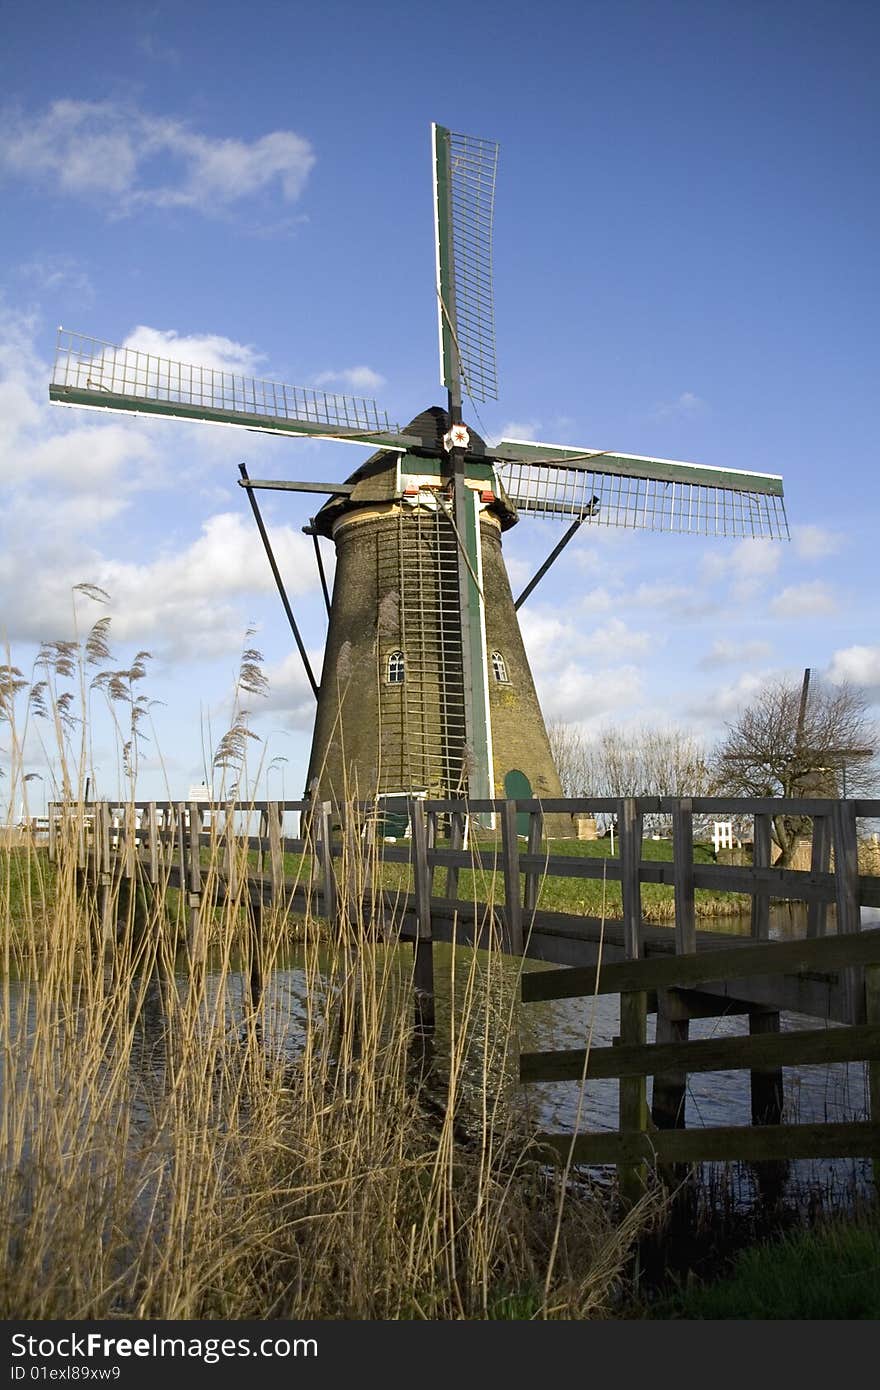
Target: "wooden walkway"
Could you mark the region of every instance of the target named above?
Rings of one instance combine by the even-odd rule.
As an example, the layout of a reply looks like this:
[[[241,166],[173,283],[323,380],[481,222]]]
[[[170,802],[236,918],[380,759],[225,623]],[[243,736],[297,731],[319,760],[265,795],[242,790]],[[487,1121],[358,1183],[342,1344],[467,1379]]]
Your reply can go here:
[[[620,1077],[620,1128],[617,1136],[546,1137],[550,1150],[580,1161],[619,1162],[630,1175],[649,1154],[665,1163],[687,1162],[699,1156],[788,1157],[795,1151],[880,1154],[877,1122],[832,1134],[833,1127],[781,1126],[783,1065],[869,1059],[873,1120],[880,1120],[880,931],[862,931],[861,906],[880,908],[880,875],[859,872],[859,821],[880,818],[880,801],[764,800],[733,798],[624,798],[616,799],[474,802],[409,800],[401,805],[407,833],[395,841],[382,837],[394,808],[388,802],[355,804],[342,824],[327,805],[276,801],[208,807],[200,803],[158,802],[49,809],[49,855],[68,845],[99,890],[105,941],[116,934],[114,885],[123,880],[186,892],[190,951],[203,949],[209,909],[228,901],[246,905],[258,938],[262,910],[313,911],[337,930],[378,932],[414,944],[414,980],[425,1024],[433,1023],[433,942],[488,947],[574,969],[523,974],[523,1001],[612,991],[621,995],[620,1049],[523,1057],[522,1080]],[[724,1136],[654,1140],[657,1130],[681,1130],[687,1074],[734,1065],[750,1070],[754,1129],[747,1144]],[[617,854],[612,858],[549,854],[543,842],[544,816],[597,814],[616,816]],[[541,907],[541,886],[546,878],[596,879],[620,884],[621,914],[614,920],[552,911]],[[694,818],[753,817],[753,863],[743,866],[694,862]],[[745,894],[750,901],[750,935],[738,937],[699,927],[694,901],[696,889]],[[810,870],[771,867],[771,815],[808,816],[813,827]],[[739,1013],[747,1018],[749,1035],[712,1044],[687,1041],[690,1018]],[[803,941],[770,942],[770,903],[783,901],[807,906]],[[672,862],[643,859],[643,818],[660,815],[672,821]],[[653,926],[642,917],[644,884],[667,884],[674,892],[674,923]],[[781,1011],[803,1013],[822,1023],[812,1034],[780,1034]],[[459,894],[460,875],[469,871],[486,886],[485,901]],[[401,865],[402,887],[383,886],[383,865]],[[645,1077],[655,1075],[653,1116],[646,1115]],[[656,1044],[646,1045],[646,1016],[657,1014]],[[476,819],[495,828],[474,833]]]

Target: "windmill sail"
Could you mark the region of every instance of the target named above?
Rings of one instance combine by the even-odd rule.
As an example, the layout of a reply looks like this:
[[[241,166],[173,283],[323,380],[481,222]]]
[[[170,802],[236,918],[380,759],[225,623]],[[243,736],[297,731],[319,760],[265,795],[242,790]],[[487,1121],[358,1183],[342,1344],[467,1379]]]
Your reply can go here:
[[[493,450],[497,474],[507,494],[521,514],[560,518],[580,516],[589,524],[733,538],[789,539],[781,477],[640,456],[521,441],[503,441]]]
[[[407,442],[371,399],[288,385],[206,367],[181,363],[130,347],[117,346],[59,328],[54,367],[49,390],[50,400],[63,404],[227,424],[270,433],[307,434],[403,450]]]
[[[442,384],[460,401],[461,387],[474,401],[497,399],[497,383],[492,272],[492,241],[498,145],[494,142],[454,133],[436,124],[432,128],[434,159],[435,217],[437,264],[437,286]]]

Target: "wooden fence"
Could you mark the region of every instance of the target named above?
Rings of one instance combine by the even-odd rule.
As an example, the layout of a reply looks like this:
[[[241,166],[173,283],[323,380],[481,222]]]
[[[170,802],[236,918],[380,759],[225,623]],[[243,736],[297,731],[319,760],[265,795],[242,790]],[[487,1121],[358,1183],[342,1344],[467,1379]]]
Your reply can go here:
[[[524,1082],[618,1078],[620,1085],[618,1131],[540,1136],[540,1141],[558,1161],[619,1165],[630,1187],[638,1191],[645,1162],[665,1166],[713,1160],[775,1160],[869,1156],[880,1161],[880,930],[818,938],[766,943],[588,968],[523,974],[522,1002],[620,993],[620,1036],[615,1046],[522,1054],[519,1074]],[[779,1015],[742,1006],[761,1025],[746,1035],[687,1041],[688,1020],[700,1011],[691,992],[710,982],[735,982],[746,994],[748,976],[776,976],[798,972],[826,972],[838,969],[852,977],[863,970],[864,1024],[779,1033]],[[782,1067],[869,1060],[870,1120],[845,1123],[782,1124]],[[748,1068],[752,1078],[752,1126],[685,1128],[685,1090],[689,1073]],[[665,1001],[658,1011],[657,1041],[646,1042],[649,990]],[[653,1112],[648,1117],[646,1076],[654,1076]]]
[[[858,821],[880,819],[880,801],[787,800],[728,798],[625,798],[470,802],[420,800],[352,804],[343,817],[328,805],[276,801],[212,806],[188,801],[49,807],[49,855],[71,854],[97,887],[105,943],[116,931],[114,884],[140,882],[156,891],[175,886],[186,894],[190,951],[203,951],[211,908],[226,901],[245,906],[258,944],[262,910],[313,911],[335,929],[378,932],[414,944],[414,982],[427,1024],[433,1020],[433,941],[501,947],[502,951],[574,968],[522,974],[522,1001],[620,991],[622,1028],[618,1047],[522,1057],[523,1081],[617,1077],[620,1083],[619,1131],[607,1134],[544,1137],[550,1153],[580,1161],[619,1163],[635,1182],[645,1161],[669,1164],[711,1159],[878,1154],[880,1091],[879,931],[861,931],[861,907],[880,908],[880,876],[859,872]],[[870,1061],[871,1121],[844,1125],[781,1125],[783,1066],[860,1059]],[[752,1128],[684,1130],[686,1075],[730,1067],[751,1072]],[[753,817],[753,863],[744,866],[694,862],[694,819],[718,816]],[[601,813],[616,817],[616,856],[559,855],[544,838],[544,818]],[[554,877],[620,883],[621,909],[617,919],[545,909],[541,885]],[[745,894],[750,903],[750,934],[737,938],[697,926],[696,890]],[[771,865],[771,817],[783,814],[811,819],[811,868],[798,871]],[[804,940],[770,942],[770,904],[777,899],[806,905]],[[689,1019],[724,1014],[747,1016],[749,1036],[689,1042]],[[672,860],[667,862],[643,858],[644,817],[664,815],[672,826]],[[675,921],[660,927],[643,920],[642,885],[654,883],[673,888]],[[791,1010],[847,1026],[780,1034],[780,1011]],[[382,866],[407,865],[406,883],[392,890],[382,883]],[[488,889],[482,901],[458,891],[466,870]],[[646,1044],[646,1017],[657,1014],[656,1043]],[[646,1076],[654,1075],[652,1118],[647,1117]],[[391,841],[386,834],[396,814],[406,834]],[[829,906],[835,911],[834,933],[829,934]]]

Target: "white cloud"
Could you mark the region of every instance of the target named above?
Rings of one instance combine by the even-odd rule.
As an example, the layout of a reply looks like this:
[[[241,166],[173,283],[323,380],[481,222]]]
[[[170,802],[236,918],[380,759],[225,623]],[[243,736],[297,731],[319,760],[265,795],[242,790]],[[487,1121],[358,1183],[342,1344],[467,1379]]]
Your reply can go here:
[[[836,683],[849,682],[855,685],[862,686],[875,693],[875,698],[880,698],[880,645],[855,645],[834,652],[829,669],[829,679]]]
[[[674,417],[692,418],[705,413],[708,409],[707,403],[695,393],[688,391],[684,391],[673,401],[662,403],[655,408],[654,415],[659,418]]]
[[[41,290],[56,293],[62,290],[74,293],[82,301],[90,303],[94,300],[94,287],[88,274],[73,257],[60,254],[52,254],[36,257],[20,266],[17,271],[21,278]]]
[[[386,378],[366,365],[362,365],[343,369],[323,372],[315,376],[314,384],[319,387],[338,385],[349,388],[354,391],[373,391],[385,384]]]
[[[311,729],[315,718],[316,702],[298,651],[292,651],[280,662],[267,666],[266,675],[269,682],[268,696],[261,703],[261,710],[279,712],[288,728]],[[320,678],[322,659],[321,652],[308,651],[309,661],[316,679]]]
[[[187,547],[143,565],[105,557],[93,569],[95,581],[112,596],[113,632],[122,640],[149,641],[158,636],[162,649],[178,656],[225,651],[240,641],[242,622],[239,600],[253,594],[271,592],[274,581],[249,519],[240,513],[218,513],[203,522],[200,536]],[[290,527],[273,527],[272,546],[289,594],[303,593],[315,588],[311,547],[307,539]]]
[[[702,693],[689,702],[687,712],[691,717],[701,720],[714,727],[721,721],[733,719],[740,711],[751,703],[761,689],[772,676],[773,672],[766,670],[743,673],[738,679]]]
[[[27,479],[50,479],[73,493],[98,490],[117,480],[128,490],[136,486],[140,472],[155,458],[155,445],[144,429],[114,422],[111,416],[106,423],[77,427],[35,443],[22,457],[22,465]]]
[[[139,324],[126,338],[120,346],[175,361],[219,371],[256,375],[266,357],[250,345],[243,344],[218,334],[181,334],[174,330],[164,330]]]
[[[777,571],[783,558],[782,547],[778,542],[767,539],[742,539],[725,552],[714,551],[704,556],[701,568],[703,577],[710,585],[714,585],[716,597],[720,598],[724,579],[730,581],[730,596],[734,601],[743,602],[753,599],[760,593],[769,577]]]
[[[546,720],[558,719],[564,721],[595,719],[612,712],[618,717],[621,710],[638,703],[643,693],[643,675],[637,667],[630,665],[587,670],[572,662],[568,662],[550,678],[546,676],[539,681],[541,706]]]
[[[316,159],[309,141],[291,131],[275,131],[251,141],[207,137],[174,118],[152,116],[120,103],[61,100],[52,103],[42,115],[7,114],[0,128],[0,164],[8,173],[46,183],[65,195],[99,199],[117,213],[126,214],[143,205],[192,208],[208,215],[221,213],[238,201],[277,186],[285,202],[297,201]]]
[[[711,669],[728,665],[732,665],[764,659],[771,653],[771,645],[766,641],[735,642],[719,638],[700,660],[699,665],[704,669]]]
[[[773,598],[770,605],[771,611],[781,618],[799,617],[829,614],[837,610],[837,600],[827,585],[821,581],[816,580],[788,586]]]
[[[815,524],[804,524],[791,527],[792,541],[796,554],[802,559],[817,559],[836,553],[840,548],[843,539],[840,534]]]
[[[536,420],[509,420],[501,427],[496,436],[490,441],[490,446],[494,446],[504,440],[518,440],[533,441],[538,439],[541,427],[540,422]]]

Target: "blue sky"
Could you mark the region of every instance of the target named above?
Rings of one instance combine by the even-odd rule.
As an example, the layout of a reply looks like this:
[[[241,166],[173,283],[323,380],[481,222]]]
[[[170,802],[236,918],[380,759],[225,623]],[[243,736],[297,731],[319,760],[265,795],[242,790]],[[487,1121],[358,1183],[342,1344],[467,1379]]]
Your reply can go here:
[[[766,677],[812,670],[863,684],[880,704],[880,635],[877,624],[878,159],[877,8],[869,3],[630,3],[458,4],[202,4],[129,7],[51,2],[36,9],[5,12],[0,148],[3,253],[0,292],[0,623],[16,664],[27,672],[39,640],[71,636],[71,586],[92,581],[111,593],[114,643],[121,666],[140,648],[153,653],[143,691],[157,702],[138,789],[143,796],[182,795],[203,774],[203,749],[227,727],[236,660],[248,625],[265,657],[272,693],[254,704],[254,728],[263,738],[270,794],[301,795],[313,708],[243,493],[235,484],[240,460],[255,477],[342,479],[364,455],[353,447],[59,409],[46,400],[56,325],[289,382],[372,394],[400,423],[444,397],[438,380],[429,141],[430,121],[501,142],[494,245],[500,397],[469,420],[491,439],[506,434],[783,474],[793,542],[777,545],[591,530],[579,536],[522,610],[524,632],[546,717],[600,726],[678,723],[711,740]],[[307,642],[319,665],[325,618],[309,540],[300,533],[315,505],[295,496],[262,494],[264,510]],[[515,591],[557,540],[563,524],[525,519],[504,540]],[[109,740],[96,739],[97,789],[115,795],[118,765]],[[81,599],[81,623],[101,615]]]

